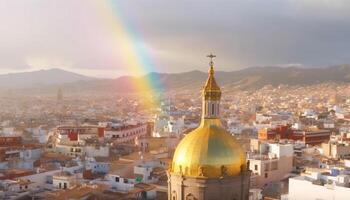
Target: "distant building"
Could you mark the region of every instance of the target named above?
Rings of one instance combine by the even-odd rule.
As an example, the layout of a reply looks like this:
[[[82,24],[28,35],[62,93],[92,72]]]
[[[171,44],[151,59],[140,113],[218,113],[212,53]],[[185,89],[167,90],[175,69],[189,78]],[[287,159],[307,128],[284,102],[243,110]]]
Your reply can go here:
[[[75,175],[72,174],[68,172],[64,171],[63,171],[56,174],[52,177],[53,182],[53,186],[56,188],[61,189],[70,189],[75,186]]]
[[[84,125],[80,126],[59,126],[53,131],[56,132],[58,134],[60,139],[63,140],[77,141],[79,139],[81,140],[89,138],[96,137],[103,138],[105,134],[105,127],[92,125]]]
[[[145,185],[159,181],[159,177],[165,176],[165,165],[162,164],[161,160],[157,159],[153,159],[145,161],[146,160],[134,160],[134,161],[122,159],[114,163],[115,165],[114,170],[107,174],[105,180],[98,182],[109,185],[111,189],[122,193],[132,193],[136,190],[138,190],[140,185],[145,184]],[[156,196],[156,191],[154,190],[154,186],[145,190],[143,190],[143,195],[149,199],[154,199]],[[120,168],[120,166],[124,166],[126,168]]]
[[[328,157],[336,159],[350,159],[350,144],[348,143],[330,142],[326,143],[322,143],[323,154]]]
[[[290,140],[301,140],[302,138],[294,134],[294,130],[292,129],[290,125],[279,125],[273,128],[262,128],[258,130],[258,139],[261,140],[285,140],[283,139]]]
[[[109,171],[110,167],[110,163],[108,158],[100,157],[92,158],[94,157],[87,157],[85,160],[85,167],[87,170],[91,170],[92,173],[98,173],[107,174]]]
[[[29,145],[23,145],[21,146],[15,146],[1,147],[0,150],[0,169],[18,168],[27,169],[33,169],[36,161],[41,157],[42,151],[41,146]]]
[[[120,125],[108,126],[106,127],[105,136],[106,138],[111,140],[114,143],[134,143],[136,138],[146,136],[150,133],[147,132],[150,130],[147,123],[138,123],[140,124],[132,125]]]
[[[136,138],[135,143],[142,151],[146,152],[154,150],[158,150],[162,148],[167,150],[171,151],[175,149],[180,139],[180,138],[174,136],[168,137],[152,137],[148,136],[144,137]]]
[[[63,100],[63,93],[62,88],[59,88],[57,92],[57,101],[59,101],[59,102]]]
[[[277,126],[274,128],[262,128],[258,130],[258,138],[261,140],[274,140],[285,139],[297,141],[298,140],[304,142],[305,144],[312,145],[318,145],[324,142],[328,142],[330,139],[331,134],[331,130],[312,128],[306,128],[302,130],[293,130],[291,126],[287,125],[286,126],[280,125],[281,126]]]
[[[261,140],[272,140],[276,139],[276,131],[274,129],[268,128],[262,128],[258,130],[258,139]]]
[[[327,142],[330,140],[331,132],[330,130],[318,129],[306,129],[304,130],[295,130],[294,133],[294,138],[298,138],[297,139],[302,141],[306,144],[313,145],[319,145],[323,143],[323,142]]]
[[[90,157],[108,157],[110,152],[109,150],[109,146],[96,144],[88,144],[84,141],[78,141],[74,142],[62,142],[55,145],[54,150],[55,152],[64,154],[73,157],[87,156]]]
[[[4,180],[0,182],[0,185],[3,191],[13,193],[22,193],[34,189],[33,186],[33,182],[25,180],[19,179],[17,180]]]
[[[274,128],[280,126],[285,126],[293,122],[291,113],[286,113],[280,112],[282,113],[273,113],[269,114],[261,113],[256,113],[255,118],[255,120],[253,124],[258,130],[264,128]]]
[[[185,128],[185,119],[183,116],[179,117],[170,116],[168,115],[163,114],[157,116],[154,123],[154,129],[152,135],[152,136],[157,137],[166,137],[172,134],[178,135],[182,133],[182,132]]]
[[[0,147],[9,147],[22,146],[22,137],[18,136],[1,136],[0,139]]]

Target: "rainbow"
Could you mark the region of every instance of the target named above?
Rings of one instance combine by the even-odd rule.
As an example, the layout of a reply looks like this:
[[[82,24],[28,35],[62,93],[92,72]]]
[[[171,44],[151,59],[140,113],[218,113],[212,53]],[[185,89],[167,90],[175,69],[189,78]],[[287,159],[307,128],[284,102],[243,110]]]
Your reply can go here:
[[[122,52],[122,65],[127,67],[128,72],[134,76],[139,77],[134,79],[133,84],[133,88],[144,98],[146,94],[155,97],[162,89],[161,84],[159,84],[159,80],[155,75],[149,76],[144,76],[148,73],[156,71],[155,65],[149,54],[144,46],[140,41],[141,39],[138,33],[127,19],[122,10],[119,2],[111,0],[97,0],[95,5],[98,9],[101,16],[108,27],[108,29],[112,31],[113,38],[115,45],[116,51]]]

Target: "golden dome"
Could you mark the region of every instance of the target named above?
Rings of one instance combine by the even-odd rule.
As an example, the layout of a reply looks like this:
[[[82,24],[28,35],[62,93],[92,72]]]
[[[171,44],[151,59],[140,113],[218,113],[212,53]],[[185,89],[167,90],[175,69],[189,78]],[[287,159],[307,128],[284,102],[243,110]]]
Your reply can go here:
[[[234,176],[240,174],[242,169],[246,170],[246,158],[245,153],[234,137],[223,128],[218,117],[219,111],[219,104],[221,96],[221,91],[215,80],[214,75],[213,62],[212,60],[215,56],[211,54],[207,57],[211,58],[208,79],[203,89],[203,114],[201,123],[199,127],[184,137],[178,145],[175,151],[171,167],[169,171],[173,173],[177,173],[186,176],[200,177],[215,178],[225,176]],[[207,111],[209,106],[210,112]]]
[[[246,160],[245,153],[232,135],[226,132],[227,131],[223,128],[219,119],[202,119],[201,125],[196,129],[184,137],[176,149],[170,171],[174,173],[182,174],[186,176],[203,177],[211,178],[225,176],[233,176],[237,175],[241,172],[241,168],[246,166]]]

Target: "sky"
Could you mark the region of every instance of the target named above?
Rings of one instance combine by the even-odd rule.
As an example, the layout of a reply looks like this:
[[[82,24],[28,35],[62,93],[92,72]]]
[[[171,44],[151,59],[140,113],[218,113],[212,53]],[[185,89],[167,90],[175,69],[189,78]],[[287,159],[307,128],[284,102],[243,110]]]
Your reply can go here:
[[[127,56],[133,53],[135,59],[142,56],[139,73],[152,71],[173,73],[194,70],[207,70],[208,60],[205,56],[211,52],[217,55],[215,62],[217,70],[232,71],[254,66],[289,66],[318,67],[350,63],[350,0],[178,0],[174,1],[156,0],[49,0],[0,0],[0,74],[52,68],[59,68],[91,76],[102,77],[117,77],[123,75],[134,75],[135,71],[130,69],[134,63],[128,61]]]

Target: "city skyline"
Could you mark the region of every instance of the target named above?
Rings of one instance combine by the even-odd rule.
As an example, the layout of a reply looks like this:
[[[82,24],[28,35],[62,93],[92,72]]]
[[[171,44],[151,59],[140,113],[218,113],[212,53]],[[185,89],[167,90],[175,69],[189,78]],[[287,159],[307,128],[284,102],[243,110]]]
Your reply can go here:
[[[350,55],[348,51],[350,44],[350,0],[180,0],[174,1],[154,0],[150,1],[140,0],[0,0],[0,199],[9,200],[27,199],[36,200],[86,199],[163,200],[348,200],[350,196]]]
[[[217,71],[232,71],[254,66],[287,66],[318,67],[350,63],[350,57],[346,53],[348,41],[350,14],[350,3],[344,0],[332,1],[300,1],[267,1],[263,2],[235,0],[236,1],[220,1],[214,5],[209,2],[187,1],[174,2],[152,1],[152,4],[144,1],[84,1],[84,5],[79,1],[70,2],[50,1],[2,1],[0,5],[2,31],[0,54],[2,58],[0,62],[0,74],[52,68],[59,68],[90,76],[113,78],[124,75],[141,75],[152,71],[161,72],[181,72],[195,70],[206,71],[207,61],[201,58],[209,52],[214,52],[221,56],[217,63]]]

